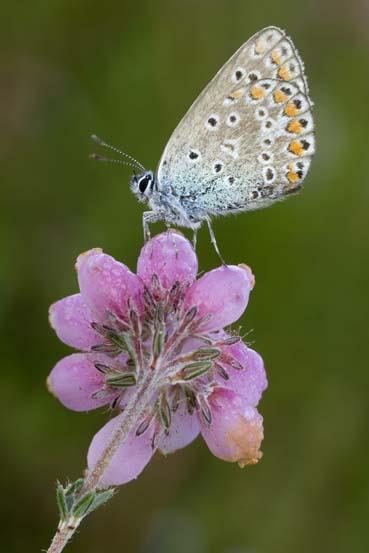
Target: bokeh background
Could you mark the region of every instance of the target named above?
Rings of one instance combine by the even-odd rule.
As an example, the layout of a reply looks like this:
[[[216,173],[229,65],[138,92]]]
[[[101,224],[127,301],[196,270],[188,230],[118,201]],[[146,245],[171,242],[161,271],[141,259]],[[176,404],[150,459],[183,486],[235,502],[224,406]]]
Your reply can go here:
[[[108,506],[91,516],[68,548],[71,553],[119,551],[134,553],[323,553],[360,553],[369,551],[369,402],[368,329],[369,307],[369,101],[369,6],[367,1],[309,0],[298,3],[287,0],[125,1],[39,0],[2,5],[0,44],[0,105],[1,215],[0,219],[1,413],[1,546],[8,553],[46,549],[57,521],[54,493],[55,480],[79,477],[90,439],[107,418],[106,413],[78,414],[64,409],[45,389],[45,378],[55,362],[71,350],[57,341],[47,322],[48,305],[78,289],[73,264],[78,253],[98,245],[133,268],[142,243],[141,208],[128,190],[129,169],[88,161],[88,154],[97,148],[88,139],[93,131],[136,156],[147,166],[155,168],[167,138],[185,111],[221,65],[252,33],[272,23],[288,30],[304,59],[315,105],[318,151],[303,193],[264,211],[216,220],[215,229],[222,253],[230,263],[247,262],[255,272],[257,284],[241,324],[266,362],[270,386],[259,407],[265,419],[264,459],[256,466],[243,470],[212,457],[201,439],[170,458],[156,458],[138,480],[125,486]],[[200,269],[209,269],[218,263],[205,230],[199,236]]]

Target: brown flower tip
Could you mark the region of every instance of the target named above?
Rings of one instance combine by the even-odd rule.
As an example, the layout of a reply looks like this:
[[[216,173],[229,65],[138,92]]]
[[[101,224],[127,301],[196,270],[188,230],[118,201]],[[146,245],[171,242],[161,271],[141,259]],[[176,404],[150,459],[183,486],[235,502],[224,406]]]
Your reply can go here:
[[[248,276],[248,278],[250,283],[251,289],[253,289],[255,285],[255,277],[253,274],[251,268],[246,264],[242,263],[238,265],[241,269],[245,270]]]

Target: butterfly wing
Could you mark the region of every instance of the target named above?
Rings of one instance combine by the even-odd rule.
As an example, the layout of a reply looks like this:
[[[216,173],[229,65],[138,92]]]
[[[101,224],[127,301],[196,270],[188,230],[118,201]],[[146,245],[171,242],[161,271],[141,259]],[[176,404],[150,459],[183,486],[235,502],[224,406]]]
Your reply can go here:
[[[158,181],[162,190],[176,196],[189,214],[200,219],[207,213],[214,214],[259,208],[299,189],[308,171],[314,150],[314,127],[303,64],[292,42],[283,31],[275,27],[269,27],[257,33],[244,44],[220,70],[199,96],[174,131],[164,151],[158,167]]]

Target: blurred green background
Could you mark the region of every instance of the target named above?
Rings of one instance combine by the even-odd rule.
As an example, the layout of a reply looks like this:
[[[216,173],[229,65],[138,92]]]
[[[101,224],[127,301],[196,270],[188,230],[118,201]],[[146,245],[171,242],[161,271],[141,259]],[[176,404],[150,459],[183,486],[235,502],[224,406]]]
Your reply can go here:
[[[251,339],[268,367],[269,387],[259,407],[265,419],[264,459],[258,465],[242,470],[212,457],[201,439],[168,459],[156,457],[138,480],[125,486],[108,506],[88,519],[67,550],[72,553],[118,551],[137,553],[278,553],[367,552],[369,548],[369,406],[368,327],[369,305],[369,151],[369,6],[367,1],[337,1],[205,0],[84,2],[80,0],[38,1],[2,4],[0,51],[1,260],[0,265],[1,363],[1,545],[9,553],[46,549],[57,521],[54,493],[55,480],[79,477],[90,439],[107,418],[103,413],[79,414],[67,410],[45,391],[45,378],[55,362],[71,351],[57,340],[47,323],[47,308],[54,300],[78,291],[73,264],[79,252],[98,246],[134,268],[142,242],[141,209],[128,189],[129,169],[90,162],[87,155],[97,147],[88,140],[93,131],[154,169],[170,133],[194,99],[228,57],[252,34],[270,23],[285,28],[292,37],[305,62],[315,109],[318,151],[302,194],[263,211],[215,220],[215,230],[221,250],[229,263],[248,262],[258,281],[242,323],[245,330],[254,329]],[[202,270],[219,264],[205,230],[200,233],[198,251]]]

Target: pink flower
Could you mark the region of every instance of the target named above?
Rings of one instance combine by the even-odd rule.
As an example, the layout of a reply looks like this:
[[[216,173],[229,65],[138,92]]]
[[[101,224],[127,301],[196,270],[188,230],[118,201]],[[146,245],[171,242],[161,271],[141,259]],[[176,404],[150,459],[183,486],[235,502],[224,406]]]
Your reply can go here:
[[[138,260],[137,275],[97,248],[78,256],[77,267],[80,292],[56,302],[50,309],[50,322],[61,341],[83,352],[72,354],[58,362],[48,378],[49,389],[66,407],[78,411],[87,411],[105,405],[124,413],[141,397],[137,392],[148,377],[151,382],[147,400],[124,443],[118,449],[104,475],[101,486],[118,485],[137,477],[157,449],[166,454],[186,446],[201,433],[211,451],[220,458],[243,466],[257,462],[261,458],[260,446],[263,436],[262,416],[255,409],[267,384],[262,358],[233,334],[222,329],[239,319],[246,307],[255,280],[248,266],[221,266],[196,279],[198,268],[197,257],[189,241],[176,231],[169,231],[155,237],[143,247]],[[94,436],[88,452],[88,464],[91,469],[103,451],[122,415],[118,413]]]

